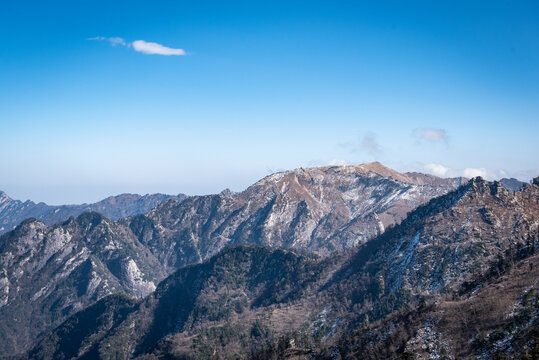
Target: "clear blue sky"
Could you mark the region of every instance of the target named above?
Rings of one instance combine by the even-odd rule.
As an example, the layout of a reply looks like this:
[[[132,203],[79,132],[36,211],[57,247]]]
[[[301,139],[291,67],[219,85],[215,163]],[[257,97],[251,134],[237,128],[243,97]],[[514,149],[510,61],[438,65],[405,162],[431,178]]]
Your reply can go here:
[[[377,160],[398,170],[430,172],[446,176],[483,174],[490,178],[513,175],[525,181],[539,173],[539,1],[215,1],[41,1],[9,0],[0,3],[0,188],[15,198],[58,203],[90,202],[118,192],[154,192],[200,194],[217,192],[227,187],[238,191],[272,171],[329,164],[355,164]]]

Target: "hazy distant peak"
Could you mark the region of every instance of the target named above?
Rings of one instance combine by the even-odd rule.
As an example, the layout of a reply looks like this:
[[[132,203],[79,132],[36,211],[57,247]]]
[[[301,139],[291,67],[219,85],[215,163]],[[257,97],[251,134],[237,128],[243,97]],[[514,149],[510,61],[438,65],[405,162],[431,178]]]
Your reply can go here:
[[[503,178],[498,181],[508,190],[514,192],[516,192],[522,189],[522,187],[526,185],[526,183],[514,178]]]
[[[4,192],[0,192],[0,234],[12,229],[22,221],[27,218],[33,217],[38,219],[44,223],[49,225],[67,220],[71,216],[77,216],[85,212],[98,212],[103,214],[107,218],[111,220],[116,220],[125,217],[145,213],[156,207],[164,201],[168,199],[174,199],[178,201],[182,201],[188,197],[181,193],[177,195],[155,194],[150,194],[142,195],[126,193],[109,197],[93,204],[67,205],[52,206],[41,202],[37,204],[29,200],[24,202],[11,199]]]
[[[227,196],[225,197],[230,197],[232,198],[238,195],[238,193],[233,191],[228,188],[227,188],[220,192],[220,195]]]
[[[5,202],[13,200],[10,198],[9,197],[5,192],[1,191],[0,192],[0,203],[4,203]]]

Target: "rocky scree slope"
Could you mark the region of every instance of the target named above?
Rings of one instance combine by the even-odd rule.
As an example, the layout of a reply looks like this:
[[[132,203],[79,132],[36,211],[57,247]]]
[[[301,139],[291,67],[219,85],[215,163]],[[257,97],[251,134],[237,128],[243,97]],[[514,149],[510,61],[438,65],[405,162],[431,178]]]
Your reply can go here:
[[[367,358],[389,357],[399,358],[407,353],[421,353],[425,356],[456,358],[476,351],[493,355],[500,339],[506,339],[517,330],[525,337],[517,353],[525,353],[533,343],[533,329],[538,317],[534,303],[537,290],[536,264],[539,247],[539,186],[531,185],[516,193],[510,193],[499,184],[476,178],[458,189],[415,210],[400,224],[348,254],[335,255],[324,259],[307,257],[283,250],[274,251],[244,246],[228,248],[203,264],[181,269],[161,283],[153,294],[138,304],[115,305],[129,313],[117,321],[110,318],[111,309],[101,305],[77,314],[57,329],[28,354],[29,358],[63,357],[138,358],[211,358],[217,355],[259,358],[307,358],[362,354]],[[483,347],[461,346],[463,339],[457,326],[464,326],[467,334],[485,332],[476,337]],[[88,316],[87,311],[93,312],[91,318],[104,319],[98,325],[85,327],[78,318]],[[476,308],[489,296],[504,296],[503,300],[490,307]],[[505,315],[511,311],[517,327],[498,329],[512,322]],[[74,337],[77,333],[77,344],[67,348],[62,343]],[[462,314],[454,327],[448,314]],[[411,328],[397,332],[408,320]],[[377,352],[378,344],[388,345],[383,352]],[[488,320],[477,322],[480,313]]]
[[[24,202],[9,198],[6,193],[0,191],[0,234],[9,231],[13,229],[24,220],[28,218],[36,218],[46,224],[51,225],[58,222],[64,221],[72,216],[76,217],[84,212],[99,212],[109,219],[114,220],[129,216],[145,213],[158,205],[164,201],[170,199],[175,199],[181,202],[188,196],[181,194],[177,195],[151,194],[142,195],[132,194],[124,194],[113,196],[92,204],[51,206],[41,202],[37,204],[29,200]]]

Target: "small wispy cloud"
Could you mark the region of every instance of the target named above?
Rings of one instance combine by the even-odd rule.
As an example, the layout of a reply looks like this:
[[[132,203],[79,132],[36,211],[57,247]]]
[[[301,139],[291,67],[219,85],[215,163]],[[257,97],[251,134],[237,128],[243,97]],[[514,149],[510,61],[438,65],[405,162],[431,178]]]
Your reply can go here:
[[[365,151],[372,155],[378,155],[381,151],[380,145],[378,143],[376,139],[376,135],[373,133],[367,133],[361,140],[360,144],[360,148]]]
[[[88,38],[87,40],[94,41],[104,41],[108,42],[113,46],[121,45],[123,46],[127,46],[127,44],[125,40],[123,38],[119,37],[103,37],[99,36],[101,37]]]
[[[168,47],[158,43],[145,41],[146,40],[136,40],[132,42],[126,42],[123,38],[119,37],[105,37],[99,36],[97,37],[89,38],[86,40],[95,41],[104,41],[108,42],[113,46],[117,46],[117,45],[129,47],[138,52],[149,55],[179,56],[187,55],[184,49]]]
[[[442,142],[448,143],[448,136],[446,131],[442,129],[430,128],[417,128],[413,130],[412,135],[421,141],[424,140],[435,143]]]
[[[439,176],[444,176],[448,174],[448,173],[451,169],[440,164],[433,163],[429,163],[424,166],[426,170],[432,174]]]
[[[340,142],[339,146],[348,150],[353,153],[361,152],[363,153],[367,153],[373,156],[376,156],[382,153],[382,149],[378,142],[376,138],[376,134],[371,132],[367,132],[364,136],[359,138],[359,141],[353,141],[341,143]]]

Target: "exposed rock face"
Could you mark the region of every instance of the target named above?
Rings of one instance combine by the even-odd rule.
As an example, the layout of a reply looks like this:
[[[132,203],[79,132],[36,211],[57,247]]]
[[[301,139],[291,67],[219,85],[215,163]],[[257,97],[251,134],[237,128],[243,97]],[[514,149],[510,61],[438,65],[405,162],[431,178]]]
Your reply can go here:
[[[164,202],[145,215],[139,215],[112,222],[98,213],[87,213],[50,227],[37,220],[27,220],[16,229],[0,237],[0,335],[0,352],[12,353],[22,350],[40,333],[58,324],[68,316],[108,294],[122,292],[141,297],[153,291],[157,282],[180,267],[208,259],[229,244],[247,243],[289,248],[326,255],[336,250],[345,250],[379,235],[386,227],[399,221],[412,209],[434,197],[446,193],[459,185],[462,179],[443,179],[416,173],[401,174],[376,163],[357,166],[333,167],[294,170],[268,176],[241,193],[226,192],[222,194],[187,198],[181,202],[173,199]],[[114,198],[106,202],[126,209],[121,200]]]
[[[115,220],[125,217],[145,213],[158,205],[164,201],[172,198],[182,202],[187,196],[183,194],[176,195],[152,194],[143,195],[129,194],[123,194],[109,197],[99,202],[93,204],[71,205],[52,206],[44,203],[35,203],[31,201],[27,201],[23,202],[9,198],[6,193],[0,191],[0,234],[14,229],[19,223],[28,218],[35,218],[48,225],[67,220],[71,216],[77,216],[84,212],[99,212],[111,220]]]
[[[147,295],[155,289],[155,284],[166,275],[158,262],[144,246],[136,241],[124,236],[124,230],[98,213],[84,213],[76,219],[72,218],[66,222],[49,227],[34,218],[26,220],[14,230],[0,237],[0,336],[0,352],[5,354],[21,351],[45,329],[58,324],[68,315],[84,308],[103,297],[114,293],[123,292],[140,297]]]

